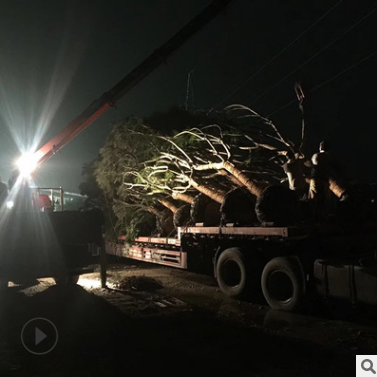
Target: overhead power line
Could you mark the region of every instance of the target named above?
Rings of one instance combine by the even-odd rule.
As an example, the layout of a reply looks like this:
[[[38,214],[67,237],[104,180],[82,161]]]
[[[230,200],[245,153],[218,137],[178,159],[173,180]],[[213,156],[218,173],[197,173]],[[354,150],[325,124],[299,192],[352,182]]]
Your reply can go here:
[[[309,93],[312,93],[317,90],[321,88],[337,78],[347,72],[369,59],[375,55],[377,55],[377,49],[362,59],[355,63],[351,65],[345,69],[319,84],[309,91]],[[267,115],[269,117],[277,113],[286,108],[297,101],[295,98],[287,103],[283,106],[271,113]]]
[[[364,58],[357,62],[353,64],[347,68],[335,75],[329,79],[325,81],[313,88],[310,92],[315,92],[313,91],[317,90],[326,85],[338,77],[342,75],[350,70],[354,68],[358,65],[362,63],[367,60],[373,56],[377,54],[377,50],[376,50]]]
[[[273,85],[262,93],[250,101],[249,105],[255,102],[269,93],[289,77],[291,76],[304,66],[330,47],[346,34],[347,34],[357,26],[364,21],[374,13],[377,9],[377,7],[371,11],[349,27],[345,31],[335,38],[305,61]]]
[[[238,20],[234,21],[228,31],[220,38],[220,42],[215,45],[215,46],[200,57],[197,62],[192,69],[188,72],[187,77],[188,77],[186,91],[185,108],[188,109],[188,103],[190,99],[189,97],[192,96],[192,105],[194,108],[194,99],[193,80],[194,74],[198,67],[200,66],[216,54],[217,52],[224,44],[228,39],[231,33],[237,28],[240,23],[240,19],[236,19]],[[255,7],[256,1],[252,6],[251,11]]]
[[[274,56],[266,63],[254,73],[239,85],[225,97],[212,108],[217,108],[221,104],[229,98],[250,81],[254,78],[261,72],[281,55],[295,43],[310,30],[329,14],[329,13],[343,2],[343,0],[341,0],[337,3],[327,11],[313,23],[306,29],[302,32],[287,45]]]
[[[233,23],[229,29],[221,39],[222,39],[219,43],[214,46],[210,51],[205,54],[203,54],[202,58],[200,58],[193,68],[188,73],[192,73],[201,65],[208,59],[212,57],[219,50],[229,37],[229,36],[237,27],[240,22],[240,20],[238,20]]]
[[[215,55],[215,54],[220,48],[228,38],[230,34],[236,27],[239,21],[235,21],[220,42],[207,54],[198,61],[192,69],[188,72],[187,77],[186,95],[185,104],[185,109],[187,110],[189,109],[190,95],[191,97],[192,107],[195,108],[194,101],[193,76],[197,68],[201,65],[208,59]]]

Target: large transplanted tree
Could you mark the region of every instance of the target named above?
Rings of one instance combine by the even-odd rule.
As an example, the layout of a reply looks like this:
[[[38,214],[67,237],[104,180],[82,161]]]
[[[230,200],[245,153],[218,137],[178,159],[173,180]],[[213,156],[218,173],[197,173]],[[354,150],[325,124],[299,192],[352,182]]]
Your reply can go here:
[[[242,202],[243,198],[251,206],[250,211],[254,211],[255,200],[261,211],[271,211],[271,207],[260,205],[268,201],[272,201],[277,209],[270,213],[262,213],[261,221],[289,221],[281,215],[294,209],[290,221],[295,222],[297,198],[286,186],[280,184],[285,175],[281,164],[286,161],[284,156],[289,152],[299,155],[302,144],[298,147],[284,137],[270,120],[241,105],[231,105],[219,113],[207,117],[203,111],[198,115],[181,110],[168,112],[165,119],[163,112],[150,118],[150,124],[155,123],[156,127],[151,127],[147,120],[136,117],[131,117],[116,123],[105,145],[101,150],[101,156],[96,166],[95,172],[96,180],[110,202],[118,219],[118,229],[129,234],[136,234],[147,213],[155,215],[161,224],[167,224],[173,216],[182,211],[183,204],[194,206],[215,203],[225,211],[228,203]],[[201,193],[200,200],[195,198]],[[192,215],[192,221],[197,220]],[[162,131],[157,133],[156,128]]]
[[[94,167],[96,180],[117,218],[117,229],[121,234],[126,233],[130,239],[140,233],[150,234],[156,217],[160,236],[173,234],[175,227],[202,221],[208,225],[218,225],[231,222],[238,224],[251,225],[268,222],[277,225],[292,225],[299,221],[299,201],[295,191],[289,189],[287,184],[281,184],[288,179],[282,167],[287,160],[286,155],[293,156],[300,164],[304,161],[305,123],[302,123],[300,142],[295,143],[285,137],[271,120],[242,105],[232,105],[219,112],[190,112],[177,108],[145,118],[131,117],[116,123],[100,153],[100,158]],[[345,197],[345,188],[333,177],[329,178],[330,189],[338,197]]]

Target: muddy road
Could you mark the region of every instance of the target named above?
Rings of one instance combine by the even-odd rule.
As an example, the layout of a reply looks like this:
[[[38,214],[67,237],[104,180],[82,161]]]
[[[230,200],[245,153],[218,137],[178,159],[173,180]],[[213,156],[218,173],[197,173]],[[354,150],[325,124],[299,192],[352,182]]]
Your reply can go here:
[[[57,286],[49,279],[29,283],[30,287],[15,284],[0,296],[0,376],[19,376],[50,377],[77,376],[81,377],[131,375],[136,376],[204,376],[355,376],[355,354],[375,354],[377,350],[377,311],[372,308],[353,309],[345,305],[319,305],[307,313],[296,315],[269,310],[263,302],[254,304],[227,299],[220,291],[211,277],[174,269],[129,262],[125,264],[110,265],[108,273],[108,289],[100,288],[99,273],[82,276],[77,286]],[[59,333],[55,348],[43,355],[37,355],[25,350],[21,340],[21,333],[25,324],[33,318],[46,318],[54,324]],[[53,335],[42,329],[45,338],[40,343],[54,342]]]

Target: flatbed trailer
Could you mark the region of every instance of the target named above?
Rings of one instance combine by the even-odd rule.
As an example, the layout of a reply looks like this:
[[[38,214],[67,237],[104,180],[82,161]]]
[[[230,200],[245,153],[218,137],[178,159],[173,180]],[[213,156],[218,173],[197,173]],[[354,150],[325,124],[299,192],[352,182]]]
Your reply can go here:
[[[177,237],[139,237],[130,244],[122,237],[123,247],[107,248],[108,253],[124,257],[178,268],[204,272],[213,272],[221,289],[227,296],[235,298],[256,298],[262,294],[272,308],[292,311],[301,307],[309,295],[314,292],[323,296],[350,300],[354,304],[361,302],[377,305],[377,223],[367,223],[346,226],[333,224],[299,227],[235,227],[231,226],[219,227],[198,226],[178,228]]]

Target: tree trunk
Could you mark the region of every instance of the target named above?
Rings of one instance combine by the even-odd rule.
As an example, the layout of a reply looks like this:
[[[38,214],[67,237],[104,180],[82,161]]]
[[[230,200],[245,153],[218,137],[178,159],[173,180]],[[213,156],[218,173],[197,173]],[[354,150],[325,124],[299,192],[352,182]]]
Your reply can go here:
[[[258,197],[260,196],[265,188],[271,184],[256,181],[250,178],[244,173],[241,171],[233,164],[228,161],[225,161],[220,163],[211,163],[203,165],[198,165],[193,168],[199,170],[219,170],[224,169],[237,179],[243,185],[254,195]]]
[[[189,183],[196,189],[203,194],[207,196],[218,203],[221,204],[224,198],[225,194],[224,192],[220,190],[216,191],[209,188],[197,182],[190,178],[188,178]]]
[[[219,172],[219,174],[225,177],[231,181],[234,184],[239,187],[244,187],[244,186],[241,181],[240,181],[234,176],[227,171],[223,169],[220,169]]]
[[[192,204],[194,200],[194,198],[186,194],[175,192],[174,191],[171,195],[173,199],[180,200],[189,204]]]
[[[160,203],[167,208],[173,212],[174,215],[177,212],[178,208],[179,207],[177,207],[169,201],[165,199],[158,199],[159,204]]]
[[[257,197],[261,196],[261,195],[263,191],[269,184],[263,182],[259,182],[254,180],[250,178],[231,163],[227,161],[226,160],[223,164],[225,169],[231,174],[247,188],[251,193]]]
[[[147,208],[147,211],[151,213],[157,217],[161,217],[161,211],[159,211],[155,208],[151,206]]]
[[[339,198],[341,197],[346,190],[344,187],[343,187],[337,182],[334,179],[330,178],[329,181],[329,187],[332,192]]]

